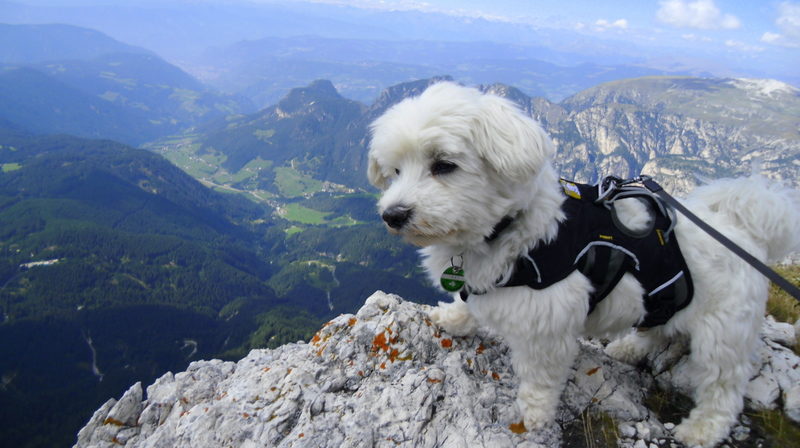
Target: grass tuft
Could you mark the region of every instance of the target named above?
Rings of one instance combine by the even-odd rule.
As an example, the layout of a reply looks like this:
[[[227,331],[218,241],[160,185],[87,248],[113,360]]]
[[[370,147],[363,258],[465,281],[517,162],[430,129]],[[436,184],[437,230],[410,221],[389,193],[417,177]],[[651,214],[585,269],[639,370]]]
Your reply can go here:
[[[800,319],[800,303],[785,291],[771,283],[767,307],[767,313],[773,316],[776,321],[785,322],[793,324]],[[773,267],[779,274],[795,285],[800,286],[800,265],[779,265]],[[800,335],[798,335],[798,341],[794,347],[794,352],[800,354]]]
[[[580,416],[563,428],[563,446],[579,448],[612,448],[618,446],[619,435],[616,421],[609,414],[597,411],[591,411],[587,409],[582,412]]]

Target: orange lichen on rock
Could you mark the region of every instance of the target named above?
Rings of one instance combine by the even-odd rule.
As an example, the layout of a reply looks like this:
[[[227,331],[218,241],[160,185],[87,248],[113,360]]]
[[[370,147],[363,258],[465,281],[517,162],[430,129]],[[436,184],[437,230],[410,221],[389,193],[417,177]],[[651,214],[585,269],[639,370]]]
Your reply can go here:
[[[372,352],[384,351],[389,351],[389,346],[386,339],[385,333],[382,332],[374,337],[372,344]]]
[[[517,423],[513,423],[509,425],[509,430],[514,433],[517,434],[522,434],[526,432],[527,432],[527,430],[524,424],[524,421],[521,421]]]
[[[442,347],[447,348],[448,348],[452,347],[453,343],[452,339],[446,338],[447,339],[442,339],[440,343]]]
[[[476,354],[480,355],[481,354],[484,352],[486,347],[481,343],[477,348],[476,350]]]
[[[319,335],[319,333],[315,333],[311,340],[311,343],[316,345],[321,339]]]
[[[115,419],[111,417],[107,417],[109,418],[106,418],[103,424],[106,425],[111,424],[115,426],[125,426],[125,423],[119,420]]]
[[[598,367],[593,368],[587,371],[586,374],[588,376],[595,375],[593,374],[597,373],[600,369],[599,365]]]
[[[491,376],[492,376],[493,379],[497,381],[498,380],[500,380],[500,376],[496,372],[492,372]]]
[[[348,326],[352,327],[353,326],[354,326],[357,321],[357,318],[353,317],[351,317],[348,321]]]
[[[442,381],[443,380],[431,378],[428,378],[427,381],[431,383],[441,383]]]

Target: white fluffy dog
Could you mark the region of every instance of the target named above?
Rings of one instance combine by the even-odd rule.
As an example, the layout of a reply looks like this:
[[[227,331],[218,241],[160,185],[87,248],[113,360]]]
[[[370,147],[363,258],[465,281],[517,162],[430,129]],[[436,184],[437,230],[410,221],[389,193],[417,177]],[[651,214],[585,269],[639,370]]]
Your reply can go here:
[[[431,86],[422,95],[397,103],[373,123],[368,173],[371,183],[384,191],[377,207],[391,232],[420,247],[424,266],[436,285],[443,271],[456,261],[463,267],[466,284],[486,294],[471,295],[465,303],[456,295],[454,303],[442,303],[429,314],[435,323],[452,335],[468,335],[484,324],[502,335],[511,349],[513,367],[520,380],[517,402],[529,431],[553,422],[559,399],[578,349],[577,337],[627,335],[608,346],[610,355],[634,363],[673,336],[690,335],[696,406],[675,430],[675,437],[688,445],[713,446],[726,437],[743,407],[743,395],[752,370],[751,360],[765,309],[768,280],[685,219],[679,217],[675,231],[694,282],[694,300],[665,324],[640,333],[629,331],[644,318],[643,287],[627,273],[607,297],[589,314],[588,298],[594,287],[579,270],[544,290],[521,287],[497,287],[497,281],[508,275],[518,257],[535,247],[554,239],[564,215],[561,206],[567,200],[551,161],[555,147],[538,124],[505,99],[445,81]],[[761,260],[773,260],[800,245],[797,229],[800,202],[794,192],[757,178],[724,180],[696,189],[685,203],[691,210]],[[620,218],[630,229],[646,225],[651,218],[640,202],[624,198],[631,204],[619,207]],[[514,220],[491,241],[487,238],[507,215]]]

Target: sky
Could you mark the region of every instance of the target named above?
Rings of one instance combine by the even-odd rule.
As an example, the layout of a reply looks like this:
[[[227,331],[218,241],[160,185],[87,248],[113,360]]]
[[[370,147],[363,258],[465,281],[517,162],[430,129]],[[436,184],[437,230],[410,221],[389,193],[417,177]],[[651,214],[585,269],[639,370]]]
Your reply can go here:
[[[385,11],[416,11],[445,14],[459,17],[522,24],[538,30],[557,30],[568,41],[574,36],[586,37],[582,42],[600,42],[629,56],[635,56],[653,66],[668,69],[684,67],[698,68],[721,76],[734,75],[745,72],[756,72],[761,76],[797,81],[800,77],[800,0],[497,0],[0,0],[29,5],[67,6],[103,4],[153,4],[161,6],[176,2],[227,5],[234,3],[319,3]],[[564,51],[566,44],[560,48],[551,41],[547,44]]]
[[[679,46],[683,43],[699,46],[720,47],[743,53],[760,53],[790,50],[800,58],[800,2],[765,0],[619,0],[613,1],[591,0],[544,0],[534,1],[500,0],[317,0],[321,3],[330,3],[380,9],[409,9],[532,24],[538,27],[568,29],[587,34],[622,40],[645,41]]]
[[[567,29],[610,38],[676,43],[680,40],[697,45],[720,45],[735,51],[758,53],[780,50],[797,50],[800,56],[800,1],[774,0],[508,0],[283,0],[296,2],[338,4],[372,9],[393,10],[414,10],[529,24],[539,27]],[[146,3],[156,0],[10,0],[15,3],[56,5]],[[189,2],[226,4],[232,0],[182,0]],[[238,0],[255,3],[280,3],[280,0]],[[163,4],[174,0],[158,0]]]

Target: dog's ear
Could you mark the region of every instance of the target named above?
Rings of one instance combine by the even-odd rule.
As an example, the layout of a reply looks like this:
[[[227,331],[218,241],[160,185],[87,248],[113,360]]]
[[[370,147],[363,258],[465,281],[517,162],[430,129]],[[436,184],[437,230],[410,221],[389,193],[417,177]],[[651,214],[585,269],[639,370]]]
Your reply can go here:
[[[537,122],[526,115],[510,101],[494,95],[484,95],[481,99],[481,105],[473,137],[479,154],[499,173],[516,181],[524,181],[535,175],[544,164],[548,164],[555,152],[554,146],[550,138]]]
[[[388,179],[384,175],[382,170],[374,156],[370,153],[368,156],[368,179],[371,184],[376,187],[384,191],[388,185]]]

